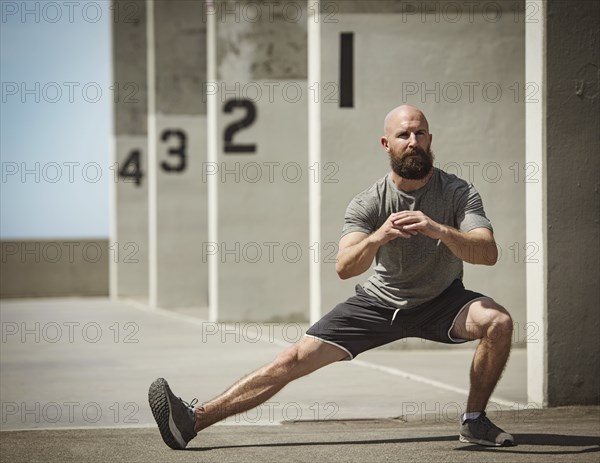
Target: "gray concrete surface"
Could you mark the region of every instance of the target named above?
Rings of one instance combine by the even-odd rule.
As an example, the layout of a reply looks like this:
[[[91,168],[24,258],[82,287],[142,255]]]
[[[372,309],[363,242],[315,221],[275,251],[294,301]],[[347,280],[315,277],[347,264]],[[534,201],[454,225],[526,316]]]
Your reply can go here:
[[[205,8],[203,2],[177,1],[159,1],[153,2],[156,86],[148,90],[156,98],[155,113],[149,115],[149,123],[156,138],[150,141],[156,151],[156,168],[149,172],[149,185],[156,185],[148,206],[156,216],[155,232],[157,241],[151,243],[150,254],[155,253],[155,261],[149,262],[156,272],[156,285],[150,285],[150,301],[156,301],[157,306],[167,308],[208,304],[208,263],[203,257],[203,244],[208,238],[207,184],[202,179],[207,157],[206,80],[206,62],[207,42]],[[150,181],[155,175],[155,183]]]
[[[464,405],[471,348],[423,351],[378,349],[364,354],[351,362],[339,362],[288,385],[283,391],[257,409],[230,418],[204,432],[191,444],[192,452],[174,452],[163,446],[147,403],[147,387],[158,375],[167,378],[176,393],[188,401],[195,397],[204,401],[224,390],[233,380],[272,359],[281,349],[301,337],[304,326],[296,324],[212,324],[199,319],[206,311],[186,309],[183,313],[151,310],[140,304],[76,298],[72,299],[0,300],[2,331],[0,358],[0,385],[1,405],[0,460],[9,462],[122,461],[285,461],[471,461],[492,460],[479,452],[494,452],[493,461],[598,461],[600,426],[599,407],[534,410],[535,404],[525,404],[525,351],[516,348],[488,411],[494,421],[516,435],[520,446],[508,449],[483,449],[457,442],[457,417]]]
[[[211,92],[217,102],[217,164],[207,164],[206,182],[210,179],[217,182],[217,235],[210,239],[217,241],[198,243],[205,248],[204,262],[215,256],[218,269],[218,279],[215,290],[218,300],[218,320],[308,320],[309,294],[309,259],[314,258],[309,249],[308,187],[314,173],[308,164],[307,22],[305,14],[294,20],[284,14],[290,6],[289,15],[297,6],[301,12],[306,2],[280,1],[271,3],[272,15],[265,9],[267,3],[229,1],[220,3],[216,15],[216,57],[217,89]],[[255,13],[260,14],[256,21],[247,20]],[[245,152],[234,151],[244,147],[253,151]]]
[[[575,403],[597,403],[600,399],[600,363],[597,358],[600,345],[597,334],[600,329],[600,311],[589,308],[597,306],[600,293],[597,278],[585,277],[600,274],[600,201],[598,175],[600,171],[600,158],[592,153],[600,152],[600,113],[598,109],[600,98],[599,50],[600,36],[600,3],[584,1],[578,9],[565,0],[549,0],[546,7],[546,75],[548,91],[544,117],[546,156],[546,198],[547,216],[544,233],[547,251],[545,275],[547,291],[547,400],[550,405],[567,405]],[[580,359],[592,351],[595,358],[589,368],[581,369]],[[572,142],[559,134],[577,131],[578,135]],[[586,36],[583,45],[577,38]]]
[[[186,451],[172,451],[163,444],[156,429],[132,429],[8,432],[0,433],[1,460],[8,462],[96,462],[100,461],[123,462],[246,462],[250,461],[271,462],[303,462],[307,461],[330,462],[529,462],[598,462],[600,455],[598,408],[560,408],[536,412],[527,420],[522,420],[512,423],[509,419],[498,423],[514,432],[518,445],[507,448],[487,448],[458,442],[455,424],[418,424],[388,421],[317,423],[307,423],[284,425],[276,428],[256,426],[242,427],[228,426],[210,428],[201,433]]]
[[[113,53],[112,67],[114,80],[120,91],[113,104],[114,138],[114,150],[111,154],[111,162],[116,164],[116,175],[126,166],[126,173],[135,174],[134,163],[126,164],[135,159],[134,153],[138,153],[139,163],[137,172],[143,175],[136,183],[135,178],[125,178],[120,175],[110,183],[113,197],[110,238],[111,245],[118,247],[120,251],[118,257],[110,260],[110,295],[147,300],[149,287],[148,270],[148,134],[147,126],[148,112],[147,72],[146,0],[119,0],[112,3],[111,7],[120,20],[115,20],[111,26]]]
[[[207,216],[207,184],[199,180],[203,173],[206,156],[206,115],[196,115],[158,114],[156,118],[156,147],[158,163],[176,166],[180,161],[177,157],[169,154],[185,145],[186,157],[186,168],[180,172],[167,171],[162,168],[156,169],[157,184],[155,209],[157,218],[156,233],[156,302],[159,307],[167,308],[208,304],[208,266],[201,243],[205,243],[208,237]]]

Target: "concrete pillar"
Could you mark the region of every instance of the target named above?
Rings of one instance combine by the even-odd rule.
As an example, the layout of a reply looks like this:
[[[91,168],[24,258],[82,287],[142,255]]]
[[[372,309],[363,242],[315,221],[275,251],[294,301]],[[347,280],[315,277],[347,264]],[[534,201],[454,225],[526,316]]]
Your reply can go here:
[[[598,334],[600,330],[599,292],[600,258],[599,242],[600,202],[598,179],[600,168],[600,59],[600,5],[596,2],[581,2],[576,4],[562,0],[548,0],[544,14],[546,27],[545,56],[546,95],[544,144],[546,148],[546,183],[545,200],[547,216],[545,225],[547,254],[546,282],[547,296],[546,331],[547,379],[546,402],[551,406],[574,404],[596,404],[600,399],[600,371]]]
[[[308,316],[308,260],[311,256],[308,240],[308,217],[307,198],[309,178],[312,174],[307,163],[307,44],[305,3],[296,1],[268,2],[238,1],[218,2],[216,13],[216,83],[208,92],[217,99],[217,162],[207,174],[217,179],[218,201],[218,234],[215,242],[206,243],[205,253],[217,257],[218,271],[218,319],[223,320],[306,320]]]
[[[541,249],[536,261],[528,263],[526,270],[527,292],[527,315],[528,325],[535,335],[527,345],[527,380],[528,402],[540,407],[547,405],[546,318],[547,307],[546,292],[546,214],[545,192],[546,186],[546,154],[544,138],[544,117],[546,100],[545,83],[545,20],[542,1],[527,2],[527,9],[538,10],[536,21],[526,22],[526,82],[530,82],[542,89],[535,100],[526,105],[526,163],[539,167],[539,181],[526,184],[526,242],[537,244]]]
[[[319,215],[323,256],[321,263],[321,312],[325,312],[352,294],[356,283],[365,282],[366,274],[347,281],[340,281],[335,273],[335,258],[346,206],[354,196],[371,185],[389,171],[389,158],[378,143],[383,131],[383,118],[390,109],[401,104],[413,104],[423,109],[430,123],[437,166],[474,184],[482,196],[487,214],[493,223],[497,240],[502,252],[500,260],[494,268],[465,265],[465,282],[468,287],[492,296],[510,310],[516,322],[516,341],[524,346],[526,333],[525,304],[525,205],[523,201],[526,182],[534,173],[526,170],[524,148],[525,138],[524,25],[522,5],[514,2],[467,5],[455,2],[323,2],[320,9],[320,82],[322,87],[320,137],[321,164],[328,175],[321,184],[321,211]]]
[[[152,1],[154,27],[148,31],[155,45],[150,51],[154,65],[150,79],[153,85],[150,89],[152,103],[149,116],[150,132],[153,138],[149,139],[153,161],[151,167],[150,222],[151,250],[150,303],[162,307],[208,307],[208,277],[207,264],[202,253],[202,243],[207,242],[207,190],[203,175],[206,168],[206,23],[204,2],[183,0],[179,1]]]
[[[319,0],[308,0],[308,11],[308,87],[320,89],[321,83],[321,40],[320,7]],[[308,103],[308,151],[309,165],[321,166],[321,102],[319,98],[309,98]],[[321,264],[320,259],[312,259],[309,263],[309,320],[312,325],[321,318]],[[308,193],[309,197],[309,243],[321,243],[321,181],[309,183]]]
[[[145,1],[114,0],[111,8],[115,19],[112,23],[114,92],[114,131],[113,168],[114,180],[111,184],[111,222],[110,296],[146,300],[148,296],[148,226],[147,128],[146,63],[146,16]]]

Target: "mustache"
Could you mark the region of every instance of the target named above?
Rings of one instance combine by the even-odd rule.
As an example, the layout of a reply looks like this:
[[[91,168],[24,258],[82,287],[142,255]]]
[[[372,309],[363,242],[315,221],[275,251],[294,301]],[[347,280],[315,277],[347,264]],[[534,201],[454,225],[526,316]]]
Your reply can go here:
[[[406,155],[415,155],[426,156],[427,154],[427,152],[423,149],[420,147],[413,147],[415,148],[411,148],[408,152],[407,150]]]

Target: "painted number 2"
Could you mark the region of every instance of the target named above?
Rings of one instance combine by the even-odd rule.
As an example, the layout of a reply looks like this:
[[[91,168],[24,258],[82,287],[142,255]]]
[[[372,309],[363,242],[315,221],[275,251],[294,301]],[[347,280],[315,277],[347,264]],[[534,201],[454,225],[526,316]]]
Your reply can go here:
[[[237,108],[243,109],[246,113],[243,118],[233,122],[226,127],[224,134],[224,153],[256,153],[256,144],[245,144],[235,143],[233,140],[234,135],[239,131],[252,125],[256,118],[256,107],[252,101],[243,99],[244,100],[230,100],[226,102],[223,109],[225,113],[231,113]]]

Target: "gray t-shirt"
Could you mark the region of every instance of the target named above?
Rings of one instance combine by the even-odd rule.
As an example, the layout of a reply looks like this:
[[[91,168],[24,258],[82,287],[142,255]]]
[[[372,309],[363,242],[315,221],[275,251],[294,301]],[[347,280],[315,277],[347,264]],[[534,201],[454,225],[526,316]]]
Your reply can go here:
[[[352,232],[362,232],[370,234],[382,226],[392,213],[404,210],[419,210],[436,222],[450,226],[464,232],[481,227],[492,229],[491,223],[486,217],[480,196],[472,184],[434,167],[434,173],[427,184],[414,192],[406,193],[397,188],[388,174],[353,199],[346,210],[342,236]],[[463,279],[463,262],[457,257],[441,241],[419,234],[408,239],[399,237],[380,247],[375,258],[375,273],[362,285],[365,291],[396,308],[405,309],[414,307],[438,296],[456,279]]]

